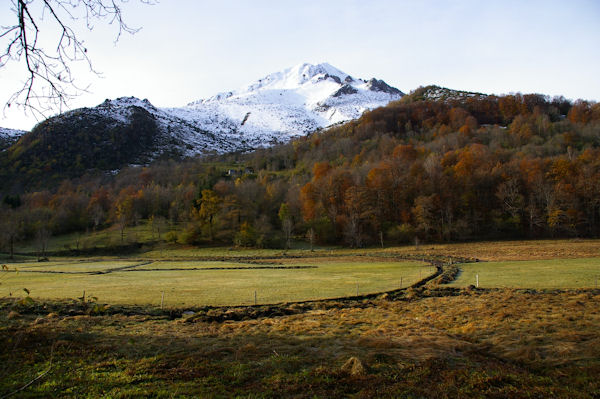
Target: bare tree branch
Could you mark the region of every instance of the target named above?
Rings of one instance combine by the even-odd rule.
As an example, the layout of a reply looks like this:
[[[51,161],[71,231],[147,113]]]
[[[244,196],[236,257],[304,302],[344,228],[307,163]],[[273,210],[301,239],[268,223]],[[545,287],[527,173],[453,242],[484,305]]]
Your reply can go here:
[[[57,110],[61,112],[72,98],[88,90],[76,85],[71,66],[78,61],[87,64],[93,74],[100,75],[93,67],[84,43],[70,25],[83,21],[88,30],[93,30],[95,22],[104,22],[117,27],[115,44],[124,32],[131,34],[138,32],[140,28],[131,28],[124,22],[121,6],[129,0],[11,0],[11,9],[18,24],[0,28],[0,46],[6,49],[0,56],[0,68],[5,67],[9,62],[22,63],[25,78],[21,87],[9,97],[4,109],[13,105],[21,107],[26,111],[30,111],[36,118],[43,118],[47,112]],[[42,37],[49,37],[53,29],[57,29],[58,33],[54,49],[42,44]],[[154,0],[138,0],[144,4],[154,4]],[[45,21],[42,33],[40,21]]]

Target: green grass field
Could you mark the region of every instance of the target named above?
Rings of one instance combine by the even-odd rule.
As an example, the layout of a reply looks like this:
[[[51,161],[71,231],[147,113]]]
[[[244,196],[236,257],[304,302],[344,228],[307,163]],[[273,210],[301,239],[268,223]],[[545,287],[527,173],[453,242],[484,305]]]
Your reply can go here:
[[[49,271],[63,273],[98,272],[104,272],[125,267],[131,267],[137,265],[143,264],[148,262],[134,261],[106,261],[101,259],[80,261],[76,260],[69,260],[65,259],[56,261],[48,262],[20,263],[13,265],[9,264],[11,268],[17,268],[15,269],[22,272]]]
[[[356,250],[342,249],[316,249],[314,252],[307,249],[293,249],[285,251],[281,249],[234,248],[220,247],[205,247],[201,248],[188,246],[173,245],[167,246],[163,249],[158,248],[138,255],[143,258],[154,259],[189,259],[197,257],[220,257],[235,258],[258,257],[281,257],[285,254],[293,256],[306,256],[328,254],[347,254],[360,253]],[[359,252],[364,253],[365,251]]]
[[[74,299],[81,296],[85,289],[87,296],[95,296],[101,303],[159,305],[164,291],[164,307],[216,305],[242,305],[254,303],[254,291],[260,304],[309,300],[356,295],[357,289],[359,294],[376,293],[400,288],[401,280],[404,288],[435,271],[429,265],[418,262],[400,262],[347,258],[313,258],[308,259],[296,259],[270,264],[252,264],[233,261],[223,262],[173,261],[143,262],[111,261],[31,264],[21,263],[16,265],[21,272],[3,272],[0,276],[0,297],[24,296],[23,288],[28,288],[33,299]],[[103,274],[88,274],[43,273],[42,271],[83,272],[105,271],[126,266],[131,268]],[[256,269],[192,270],[215,267],[234,268],[258,267]],[[266,269],[263,267],[282,267],[286,266],[317,266],[309,268]]]
[[[463,287],[476,284],[476,276],[479,275],[479,287],[486,288],[523,288],[544,289],[557,288],[561,289],[574,288],[595,288],[596,284],[600,284],[600,258],[582,258],[578,259],[564,259],[496,262],[485,262],[460,265],[461,272],[456,280],[449,285]]]
[[[193,256],[200,254],[207,256],[216,256],[220,255],[231,256],[252,256],[252,254],[264,254],[278,255],[283,253],[306,252],[310,252],[310,245],[303,241],[292,241],[292,250],[274,249],[240,248],[216,247],[206,247],[202,248],[187,246],[175,243],[165,242],[165,238],[168,231],[179,231],[183,226],[175,225],[163,225],[160,240],[157,233],[147,221],[143,219],[137,226],[129,226],[125,228],[123,238],[119,229],[115,226],[100,230],[83,233],[75,233],[56,236],[51,236],[48,241],[46,252],[53,252],[71,250],[88,250],[94,248],[107,248],[133,244],[146,244],[151,243],[156,248],[146,253],[147,257],[153,258],[166,256],[170,257]],[[15,252],[34,255],[38,253],[38,243],[34,240],[18,243],[15,247]],[[335,247],[323,247],[315,246],[316,250],[328,250],[335,249]],[[346,252],[358,252],[349,250]]]
[[[133,243],[144,243],[159,239],[157,233],[152,231],[152,227],[146,221],[142,221],[136,226],[129,226],[125,228],[123,239],[121,237],[120,230],[115,226],[106,229],[85,233],[76,233],[50,237],[48,243],[47,251],[51,252],[78,249],[87,249],[95,247],[100,248],[112,246],[126,245]],[[36,240],[19,243],[15,248],[16,252],[35,254],[38,250]],[[163,238],[168,229],[164,228],[160,238]]]

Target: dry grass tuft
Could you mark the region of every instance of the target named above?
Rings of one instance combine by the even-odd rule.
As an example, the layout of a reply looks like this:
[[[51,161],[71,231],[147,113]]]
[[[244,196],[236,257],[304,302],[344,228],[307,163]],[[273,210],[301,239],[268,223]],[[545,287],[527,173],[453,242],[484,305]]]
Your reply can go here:
[[[7,319],[10,320],[16,319],[21,317],[20,313],[19,313],[16,311],[10,311],[7,316]]]
[[[341,371],[348,374],[352,376],[363,376],[367,374],[367,368],[365,364],[358,358],[353,356],[348,359],[341,367]]]

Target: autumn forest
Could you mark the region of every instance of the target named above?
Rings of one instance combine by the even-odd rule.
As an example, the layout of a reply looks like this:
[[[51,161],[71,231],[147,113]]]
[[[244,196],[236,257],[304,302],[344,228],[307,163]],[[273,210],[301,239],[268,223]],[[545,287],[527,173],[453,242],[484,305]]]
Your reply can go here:
[[[42,178],[22,190],[4,189],[0,216],[4,222],[1,243],[8,252],[21,240],[44,240],[47,236],[112,228],[120,230],[146,222],[162,240],[192,245],[227,245],[283,248],[301,240],[311,245],[333,244],[357,247],[410,243],[514,238],[599,237],[600,229],[600,104],[532,94],[495,96],[449,91],[435,100],[428,95],[434,88],[424,87],[389,105],[363,114],[362,118],[275,146],[248,153],[213,155],[184,160],[159,160],[147,166],[127,167],[115,174],[91,173],[46,185]],[[131,245],[130,238],[122,236],[115,246]]]

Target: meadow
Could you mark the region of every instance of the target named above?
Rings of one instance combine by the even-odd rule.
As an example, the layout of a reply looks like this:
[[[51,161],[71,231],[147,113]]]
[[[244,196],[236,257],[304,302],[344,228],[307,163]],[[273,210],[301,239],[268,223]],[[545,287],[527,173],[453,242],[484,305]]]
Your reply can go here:
[[[470,285],[476,285],[477,280],[480,288],[522,288],[545,289],[599,288],[600,278],[600,258],[581,258],[577,259],[561,259],[491,262],[484,262],[460,265],[461,271],[457,279],[450,286],[464,287]]]
[[[76,262],[52,262],[7,264],[14,271],[4,272],[0,293],[0,297],[25,296],[24,288],[28,289],[31,297],[37,300],[60,299],[74,299],[86,295],[106,304],[131,304],[173,307],[219,305],[250,305],[256,303],[273,303],[311,300],[361,295],[393,290],[408,286],[433,273],[435,269],[424,262],[392,261],[388,258],[327,257],[321,258],[271,259],[245,261],[235,259],[228,261],[129,261],[104,260]]]
[[[21,270],[2,273],[0,311],[0,396],[31,397],[165,397],[327,398],[332,397],[380,398],[525,397],[589,398],[600,397],[600,290],[589,284],[598,271],[600,240],[552,240],[443,244],[355,250],[336,248],[291,251],[217,248],[190,248],[174,245],[119,258],[51,258],[49,263],[22,258],[7,267]],[[98,305],[79,299],[85,286],[87,295],[96,296]],[[25,284],[29,287],[32,301],[23,301]],[[424,280],[435,272],[449,278]],[[159,307],[161,292],[165,292],[165,309]],[[475,273],[480,275],[480,287],[473,287]],[[9,284],[14,295],[5,296]],[[260,295],[254,306],[254,290]],[[297,302],[290,294],[308,301]],[[204,308],[202,304],[223,305]]]

